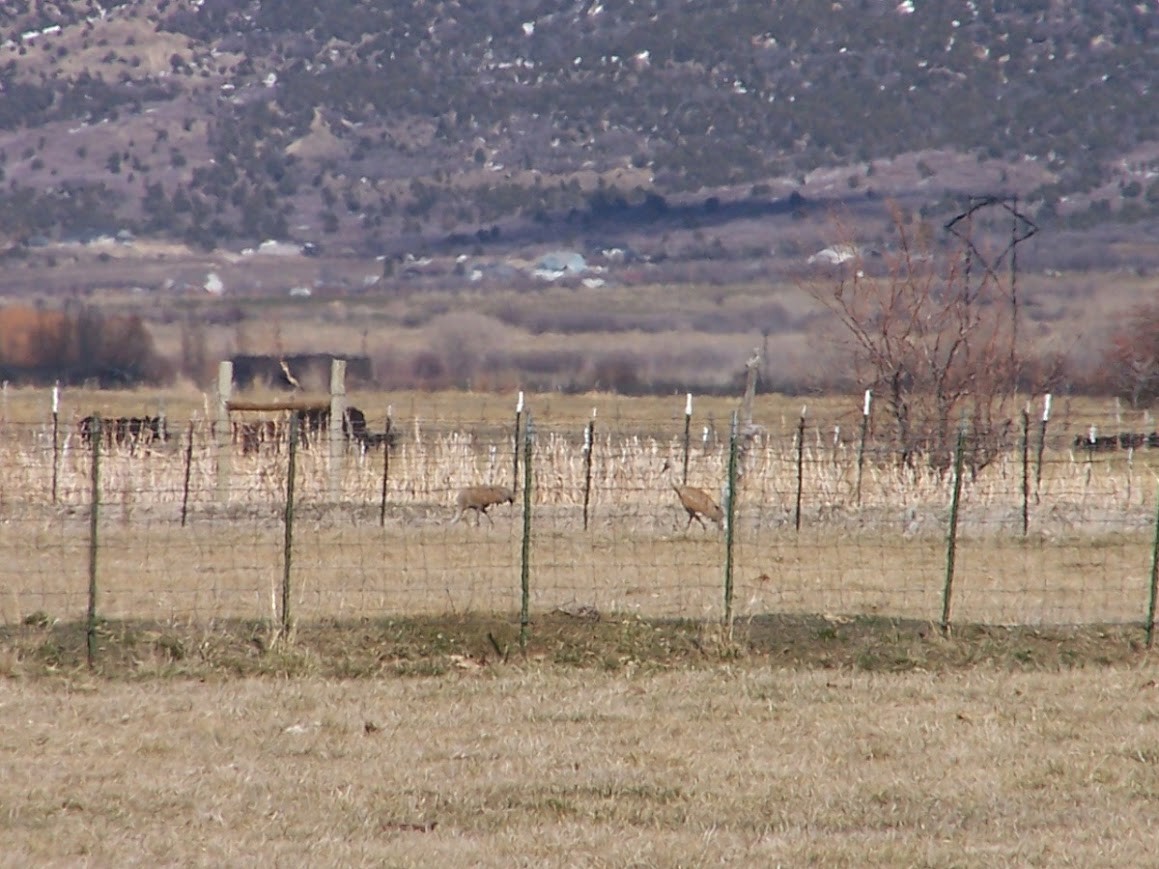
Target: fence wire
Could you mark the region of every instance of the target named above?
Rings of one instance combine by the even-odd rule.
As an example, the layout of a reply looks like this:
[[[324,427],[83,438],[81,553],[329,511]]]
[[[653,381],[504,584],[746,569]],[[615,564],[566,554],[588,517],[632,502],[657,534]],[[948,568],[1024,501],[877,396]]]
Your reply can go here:
[[[514,427],[482,422],[392,420],[392,443],[345,440],[334,452],[325,438],[307,433],[295,451],[293,512],[286,512],[291,450],[285,426],[256,441],[235,428],[223,439],[205,420],[168,420],[168,432],[93,434],[77,424],[5,425],[0,432],[0,613],[8,624],[31,618],[75,619],[86,611],[93,550],[101,617],[209,622],[219,619],[277,620],[283,579],[289,577],[296,620],[519,611],[523,535],[522,494]],[[732,614],[738,618],[774,613],[883,616],[937,621],[944,603],[953,472],[902,464],[885,443],[859,444],[855,425],[847,435],[807,427],[800,443],[795,427],[740,438],[733,524],[684,507],[678,487],[694,485],[721,507],[730,495],[728,429],[695,426],[686,458],[683,420],[666,420],[565,427],[535,420],[531,472],[530,605],[532,613],[586,606],[601,612],[692,619],[720,618],[725,610],[726,540],[732,535]],[[1159,449],[1147,443],[1096,447],[1065,433],[1024,453],[1016,431],[996,460],[962,480],[953,574],[952,621],[997,624],[1137,623],[1147,619],[1154,570]],[[511,494],[483,510],[457,510],[461,491],[480,484],[507,487]],[[93,455],[99,451],[94,547]]]

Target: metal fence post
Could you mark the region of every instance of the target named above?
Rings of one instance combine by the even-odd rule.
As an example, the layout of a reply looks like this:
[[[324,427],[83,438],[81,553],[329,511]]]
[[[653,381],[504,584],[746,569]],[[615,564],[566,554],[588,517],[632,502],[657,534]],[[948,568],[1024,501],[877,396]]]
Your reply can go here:
[[[519,467],[521,443],[520,431],[524,405],[524,394],[521,389],[518,393],[517,405],[515,415],[515,425],[513,441],[513,476],[512,487],[516,493],[519,489]]]
[[[90,670],[94,667],[97,648],[97,603],[98,585],[99,517],[100,495],[99,482],[100,448],[103,435],[101,415],[97,414],[92,418],[91,435],[92,458],[91,465],[90,513],[90,529],[88,575],[89,582],[86,627],[86,651],[87,665]]]
[[[383,450],[384,454],[383,461],[380,508],[380,527],[385,527],[390,457],[390,446],[392,422],[391,414],[388,410],[383,441]]]
[[[346,416],[347,406],[346,386],[345,381],[346,377],[347,361],[332,357],[330,375],[328,437],[328,477],[329,497],[332,502],[338,502],[342,489],[342,472],[346,449],[346,432],[349,427]]]
[[[59,456],[59,399],[60,395],[59,382],[53,385],[52,396],[52,502],[57,504],[58,496]]]
[[[1147,647],[1151,648],[1153,644],[1156,617],[1157,595],[1159,591],[1159,491],[1157,491],[1156,501],[1157,501],[1156,511],[1155,532],[1153,542],[1150,579],[1149,602],[1146,629],[1146,639]]]
[[[284,640],[289,640],[292,627],[291,580],[292,564],[295,483],[297,451],[300,434],[300,424],[299,415],[295,413],[291,417],[289,436],[288,462],[284,516],[284,533],[283,570],[281,596],[281,614],[280,635]]]
[[[797,453],[795,515],[795,530],[799,533],[801,522],[802,497],[803,483],[803,440],[805,429],[807,408],[803,406],[797,430]]]
[[[523,519],[521,557],[521,600],[520,623],[520,647],[525,650],[529,635],[530,613],[530,562],[532,483],[532,464],[534,429],[533,422],[529,413],[526,428],[523,446],[524,452]]]
[[[1022,473],[1022,537],[1026,537],[1028,533],[1029,505],[1029,438],[1030,434],[1029,411],[1029,406],[1022,413],[1021,469]]]
[[[965,427],[959,430],[955,454],[953,490],[947,539],[947,555],[941,623],[942,634],[948,637],[950,630],[950,621],[952,590],[956,559],[957,532],[961,491],[965,441]]]
[[[682,485],[687,485],[690,447],[690,429],[692,413],[692,393],[687,393],[686,397],[684,435],[683,442],[683,458]]]
[[[872,391],[867,389],[865,393],[857,463],[855,502],[857,506],[861,506],[862,477],[871,407]]]
[[[726,493],[725,516],[726,523],[725,530],[724,620],[726,627],[731,631],[733,618],[734,566],[734,552],[738,465],[738,428],[737,415],[734,411],[730,435],[728,474]]]
[[[229,447],[231,439],[231,420],[229,408],[233,378],[233,368],[231,360],[219,362],[217,388],[217,398],[214,410],[213,433],[213,448],[215,463],[216,489],[217,500],[224,505],[229,500],[229,490],[231,455]]]
[[[193,450],[194,424],[191,420],[189,425],[188,440],[186,447],[184,460],[183,491],[181,511],[181,526],[185,528],[187,520],[188,504],[190,491],[191,469]]]
[[[583,450],[585,466],[585,476],[583,506],[583,523],[584,531],[588,530],[589,524],[589,509],[592,473],[592,466],[594,446],[594,430],[596,414],[596,409],[593,407],[592,416],[585,429]]]
[[[1052,396],[1048,392],[1044,398],[1044,408],[1041,420],[1039,438],[1037,449],[1036,465],[1035,498],[1036,504],[1039,503],[1043,460],[1047,428],[1050,416]]]

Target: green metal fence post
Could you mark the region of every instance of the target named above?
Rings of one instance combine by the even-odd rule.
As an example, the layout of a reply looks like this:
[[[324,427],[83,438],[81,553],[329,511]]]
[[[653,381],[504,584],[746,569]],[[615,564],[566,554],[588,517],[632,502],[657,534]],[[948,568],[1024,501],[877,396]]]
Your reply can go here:
[[[1156,617],[1157,595],[1159,591],[1159,490],[1157,496],[1156,518],[1151,563],[1149,599],[1149,604],[1146,628],[1146,637],[1147,647],[1151,649],[1153,642]]]
[[[738,466],[738,432],[737,413],[733,413],[730,437],[728,475],[726,494],[725,517],[726,521],[724,595],[724,623],[731,632],[733,618],[734,568],[734,553]]]
[[[589,524],[589,509],[592,473],[592,467],[594,447],[594,428],[597,409],[593,408],[592,417],[585,429],[583,450],[585,467],[585,477],[583,503],[583,523],[584,531],[588,530]]]
[[[93,417],[90,430],[92,451],[90,502],[90,529],[88,576],[89,582],[86,627],[86,651],[87,665],[90,670],[94,667],[97,648],[97,613],[99,537],[98,533],[100,497],[99,481],[100,449],[103,435],[101,418],[98,414]]]
[[[855,500],[857,506],[861,506],[862,478],[867,437],[870,418],[872,395],[872,391],[867,389],[865,395],[858,453]]]
[[[52,502],[57,504],[58,496],[59,456],[59,400],[60,396],[59,381],[53,387],[52,396]]]
[[[803,486],[803,441],[806,423],[806,407],[803,406],[797,430],[797,453],[795,515],[795,531],[800,533],[801,517]]]
[[[692,393],[687,393],[686,397],[684,433],[683,440],[683,458],[682,485],[687,485],[690,447],[690,431],[692,412]]]
[[[390,447],[392,423],[392,417],[388,409],[383,440],[383,458],[380,509],[380,527],[385,527],[390,459]]]
[[[185,527],[187,523],[188,505],[190,491],[194,433],[194,424],[191,420],[189,425],[188,438],[186,446],[184,459],[183,482],[181,514],[181,527]]]
[[[532,485],[532,464],[534,429],[532,418],[529,412],[525,430],[524,440],[523,521],[521,558],[521,599],[520,622],[520,648],[525,650],[529,636],[530,614],[530,561]]]
[[[956,559],[957,533],[965,441],[965,427],[959,430],[955,455],[953,488],[947,542],[947,558],[941,622],[941,628],[943,635],[949,636],[952,590]]]
[[[284,533],[283,570],[281,596],[281,637],[289,641],[292,627],[292,588],[291,584],[292,568],[294,509],[296,466],[300,422],[298,413],[294,413],[291,417],[289,437],[288,462],[284,516]]]
[[[1048,392],[1044,398],[1044,407],[1040,424],[1039,441],[1037,446],[1035,492],[1035,502],[1039,504],[1042,473],[1043,457],[1046,437],[1046,433],[1051,411],[1052,396]]]
[[[520,432],[524,406],[524,394],[522,390],[518,394],[517,405],[515,415],[515,426],[513,440],[513,474],[512,487],[514,491],[518,492],[520,483],[519,474],[519,466],[521,443],[521,436]]]
[[[1029,448],[1030,424],[1029,407],[1022,412],[1021,470],[1022,474],[1022,537],[1026,537],[1028,533],[1029,505]]]

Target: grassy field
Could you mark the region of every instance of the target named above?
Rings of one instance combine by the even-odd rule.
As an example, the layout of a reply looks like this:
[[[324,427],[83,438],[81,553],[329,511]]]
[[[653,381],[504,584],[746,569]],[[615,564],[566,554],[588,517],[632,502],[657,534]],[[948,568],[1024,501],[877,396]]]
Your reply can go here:
[[[951,637],[939,632],[949,480],[905,472],[871,453],[857,502],[854,449],[831,430],[856,431],[858,401],[812,400],[804,452],[802,530],[794,531],[796,399],[760,397],[755,415],[769,432],[750,452],[738,497],[733,628],[722,628],[724,536],[686,524],[662,461],[680,458],[683,398],[632,401],[605,396],[530,396],[540,434],[534,459],[531,621],[527,649],[519,649],[520,505],[496,507],[493,523],[448,525],[457,486],[511,477],[511,396],[385,395],[366,402],[399,420],[404,439],[390,456],[386,511],[379,524],[383,453],[342,456],[335,475],[321,450],[300,454],[292,559],[294,634],[275,632],[284,554],[285,454],[231,455],[225,500],[219,498],[207,432],[196,429],[187,525],[181,526],[184,443],[102,456],[96,668],[86,669],[90,459],[71,426],[82,411],[140,415],[158,406],[145,394],[66,394],[55,502],[44,392],[11,391],[0,449],[0,711],[7,723],[0,738],[0,863],[20,864],[604,865],[1045,866],[1147,865],[1152,856],[1159,785],[1157,672],[1143,632],[1155,515],[1155,468],[1149,450],[1087,457],[1070,450],[1071,431],[1102,410],[1079,404],[1048,446],[1029,536],[1020,534],[1021,465],[1013,452],[965,483]],[[722,439],[709,437],[690,456],[690,481],[717,493],[726,461]],[[589,529],[582,528],[582,424],[599,408]],[[195,393],[164,396],[172,420],[206,415]],[[697,402],[697,427],[727,419],[732,402]]]
[[[264,678],[7,680],[0,698],[7,724],[0,739],[0,834],[7,864],[215,865],[260,862],[284,865],[534,865],[1089,866],[1147,865],[1152,861],[1159,793],[1155,667],[1146,660],[1091,668],[1037,670],[989,664],[903,673],[788,666],[769,656],[662,669],[628,661],[612,672],[540,662],[483,666],[463,657],[443,676],[402,679]]]

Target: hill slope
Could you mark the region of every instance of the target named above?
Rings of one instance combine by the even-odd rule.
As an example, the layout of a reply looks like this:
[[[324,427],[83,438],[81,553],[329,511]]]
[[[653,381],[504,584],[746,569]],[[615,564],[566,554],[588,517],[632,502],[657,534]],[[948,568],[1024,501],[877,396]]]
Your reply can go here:
[[[207,248],[286,237],[370,254],[469,244],[568,240],[651,226],[668,233],[696,223],[790,214],[817,199],[850,205],[892,195],[935,217],[952,214],[967,193],[1017,193],[1038,222],[1073,228],[1151,220],[1159,213],[1159,14],[1151,4],[1054,0],[944,2],[633,2],[462,2],[149,0],[101,7],[95,3],[38,3],[31,12],[0,8],[0,26],[13,36],[0,49],[0,156],[6,185],[0,198],[0,232],[12,242],[131,229],[136,235],[178,239]]]

